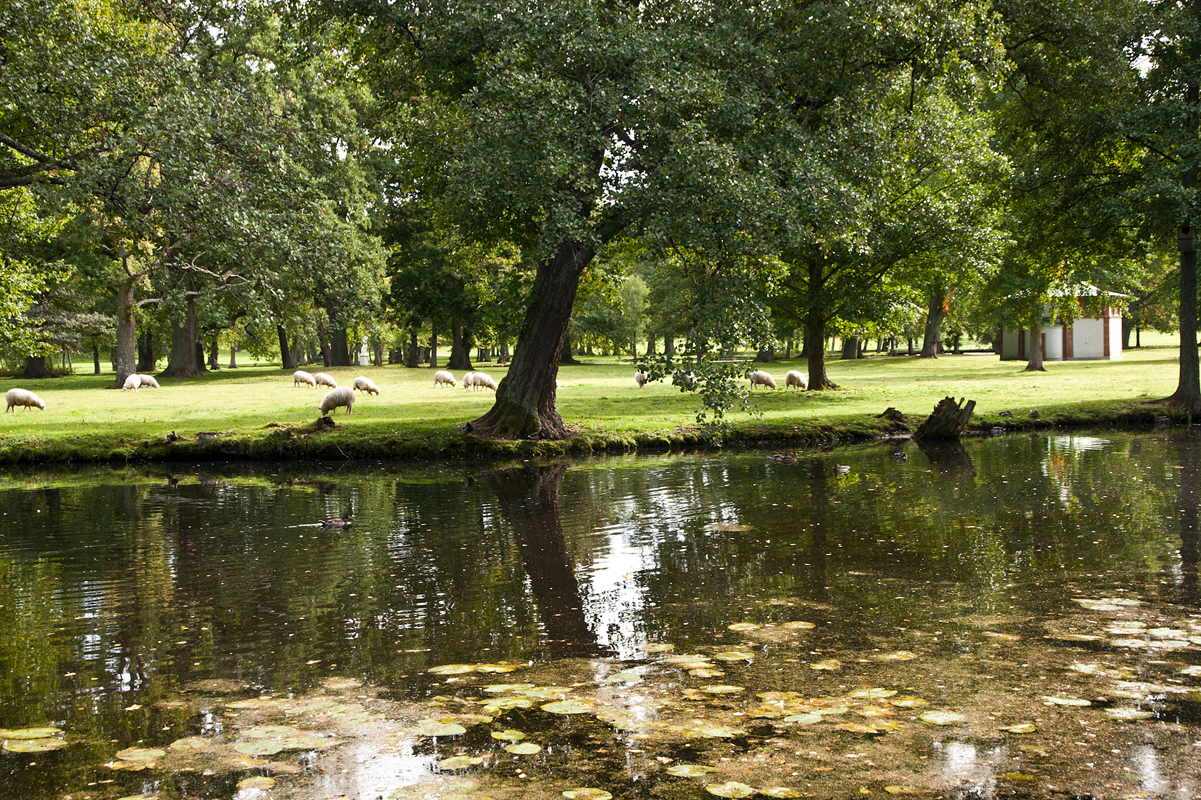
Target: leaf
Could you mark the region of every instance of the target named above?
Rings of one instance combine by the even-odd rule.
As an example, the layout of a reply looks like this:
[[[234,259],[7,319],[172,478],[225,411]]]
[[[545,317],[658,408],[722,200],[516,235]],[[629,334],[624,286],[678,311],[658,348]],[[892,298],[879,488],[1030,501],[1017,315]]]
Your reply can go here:
[[[845,723],[835,726],[839,729],[848,732],[859,734],[875,735],[883,731],[876,726],[857,723]]]
[[[211,747],[212,743],[206,738],[199,736],[190,736],[173,741],[167,748],[171,750],[188,751],[206,750]]]
[[[561,701],[549,703],[541,706],[542,710],[555,714],[568,715],[589,713],[596,709],[593,701],[585,699],[567,699]]]
[[[894,706],[901,708],[915,708],[928,705],[930,701],[916,697],[902,697],[900,698],[889,699],[889,703]]]
[[[805,621],[791,621],[782,623],[780,627],[792,630],[804,630],[813,629],[817,626],[813,623]]]
[[[623,683],[629,685],[640,683],[643,678],[638,674],[631,671],[624,671],[608,675],[605,680],[609,683]]]
[[[444,722],[440,720],[432,719],[420,719],[413,730],[419,735],[428,737],[451,736],[461,735],[466,733],[466,729],[462,726],[452,722]]]
[[[153,761],[166,755],[166,751],[158,748],[127,748],[116,753],[115,757],[124,761],[132,761],[136,762]]]
[[[53,737],[63,732],[58,727],[36,727],[38,728],[14,729],[0,729],[0,739],[14,739],[23,740],[44,739]]]
[[[47,752],[66,748],[69,744],[66,740],[53,738],[46,738],[42,739],[18,739],[4,740],[0,748],[9,752],[18,753],[32,753]]]
[[[840,661],[836,659],[829,659],[809,664],[811,669],[821,671],[838,671],[842,666]]]
[[[1061,696],[1043,696],[1043,698],[1048,704],[1061,706],[1078,707],[1086,707],[1091,705],[1090,701],[1078,698]]]
[[[611,800],[612,794],[604,790],[584,787],[563,791],[562,795],[570,800]]]
[[[482,673],[506,673],[515,671],[521,667],[517,665],[484,663],[474,665],[475,670]]]
[[[779,798],[794,798],[801,797],[802,793],[795,789],[788,787],[771,787],[759,790],[760,794],[765,796]]]
[[[890,653],[877,656],[877,660],[888,661],[895,661],[899,662],[915,660],[920,657],[917,654],[910,651],[901,650]]]
[[[516,693],[534,689],[534,684],[524,683],[516,683],[514,684],[496,684],[483,687],[482,691],[495,694]]]
[[[755,658],[755,654],[747,651],[726,651],[714,654],[714,659],[722,661],[750,661]]]
[[[881,688],[858,689],[845,695],[849,698],[874,700],[888,698],[897,695],[896,690],[889,690]]]
[[[440,769],[447,770],[457,770],[466,769],[483,763],[484,758],[461,755],[443,759],[437,763]]]
[[[1014,734],[1027,734],[1035,732],[1037,728],[1033,723],[1022,723],[1001,727],[999,730]]]
[[[757,793],[757,790],[745,784],[733,781],[720,784],[712,784],[705,786],[705,790],[709,793],[719,797],[728,798],[743,798],[751,796]]]
[[[920,720],[927,723],[942,726],[952,725],[965,720],[964,715],[958,713],[947,711],[935,711],[927,711],[919,716]]]
[[[710,694],[733,694],[745,691],[745,687],[726,685],[708,685],[700,687],[703,692]]]
[[[701,777],[709,773],[716,772],[717,768],[705,765],[685,764],[675,764],[666,769],[667,773],[677,777]]]
[[[1154,713],[1134,708],[1110,708],[1105,711],[1106,716],[1111,719],[1125,721],[1135,721],[1139,720],[1150,719],[1154,717]]]
[[[919,794],[920,790],[911,787],[895,785],[884,786],[884,791],[890,794],[899,795],[904,795]]]
[[[509,729],[502,731],[492,731],[490,736],[494,739],[511,742],[517,742],[525,738],[526,734],[517,730]]]
[[[503,749],[513,754],[520,755],[531,755],[539,752],[543,749],[539,745],[531,742],[523,742],[506,745]]]
[[[248,778],[242,780],[237,783],[238,790],[266,790],[271,788],[276,784],[273,778],[265,776],[256,776]]]
[[[689,674],[694,677],[708,679],[719,678],[724,676],[725,674],[722,670],[709,668],[699,668],[695,669],[689,670]]]
[[[299,734],[300,730],[293,726],[277,725],[266,725],[253,727],[244,731],[243,735],[248,738],[256,739],[265,738],[280,738]]]
[[[783,721],[806,725],[811,724],[815,724],[820,722],[824,719],[820,714],[814,713],[807,713],[805,714],[792,715],[784,717]]]
[[[475,670],[474,665],[460,664],[447,664],[430,668],[427,672],[438,675],[455,675],[469,673]]]
[[[727,626],[727,629],[731,631],[740,632],[751,631],[760,629],[763,626],[753,623],[734,623]]]
[[[285,749],[284,745],[280,742],[272,740],[257,740],[253,741],[236,742],[234,746],[235,751],[244,755],[259,756],[273,755],[283,751]]]

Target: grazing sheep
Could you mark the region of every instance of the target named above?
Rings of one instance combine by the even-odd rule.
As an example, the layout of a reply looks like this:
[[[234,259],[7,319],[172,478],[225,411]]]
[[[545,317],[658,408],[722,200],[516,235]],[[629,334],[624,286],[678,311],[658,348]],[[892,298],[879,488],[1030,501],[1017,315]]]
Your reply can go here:
[[[325,394],[319,405],[319,408],[323,417],[338,407],[345,406],[348,414],[352,413],[353,406],[355,402],[356,395],[353,389],[348,387],[335,388]]]
[[[457,382],[453,374],[447,371],[440,370],[435,373],[434,378],[435,386],[443,384],[449,385],[451,387],[457,387]]]
[[[786,373],[785,380],[786,388],[791,387],[795,387],[801,390],[808,389],[808,382],[805,374],[796,370],[792,370]]]
[[[637,385],[640,389],[644,387],[648,380],[648,374],[641,370],[638,370],[635,374],[634,378]]]
[[[141,385],[140,377],[136,374],[131,374],[125,379],[122,389],[124,391],[138,391]]]
[[[468,373],[464,378],[464,387],[467,388],[477,389],[481,387],[489,388],[495,391],[497,388],[497,383],[492,377],[485,373],[481,372]]]
[[[320,372],[313,375],[316,385],[324,385],[333,388],[337,388],[337,383],[335,379],[327,373]]]
[[[151,388],[158,389],[160,387],[157,381],[153,376],[147,375],[138,375],[141,388]]]
[[[367,394],[379,395],[380,391],[374,382],[368,378],[363,376],[359,376],[354,379],[353,385],[353,389],[357,391],[360,390]]]
[[[294,387],[299,384],[303,384],[312,387],[316,387],[317,383],[313,375],[305,371],[297,371],[293,373]]]
[[[777,389],[777,385],[770,374],[761,370],[755,370],[748,375],[752,389],[757,385],[763,385],[768,387],[773,390]]]
[[[36,407],[41,410],[45,410],[45,403],[35,394],[28,390],[18,388],[14,388],[7,391],[6,396],[7,407],[5,412],[12,411],[17,406],[24,406],[27,410],[31,407]]]

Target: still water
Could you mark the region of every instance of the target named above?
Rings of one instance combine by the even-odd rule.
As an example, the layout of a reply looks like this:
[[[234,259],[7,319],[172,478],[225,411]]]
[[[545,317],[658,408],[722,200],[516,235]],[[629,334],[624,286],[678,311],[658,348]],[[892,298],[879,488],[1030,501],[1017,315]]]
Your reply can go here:
[[[1201,597],[1198,582],[1198,498],[1201,493],[1201,439],[1110,433],[1000,437],[930,450],[906,442],[774,460],[769,453],[604,458],[485,471],[461,466],[334,465],[323,468],[206,466],[186,472],[112,471],[9,474],[0,490],[0,799],[181,798],[576,798],[830,797],[1199,797],[1201,792]],[[318,521],[346,516],[353,524],[333,530]]]

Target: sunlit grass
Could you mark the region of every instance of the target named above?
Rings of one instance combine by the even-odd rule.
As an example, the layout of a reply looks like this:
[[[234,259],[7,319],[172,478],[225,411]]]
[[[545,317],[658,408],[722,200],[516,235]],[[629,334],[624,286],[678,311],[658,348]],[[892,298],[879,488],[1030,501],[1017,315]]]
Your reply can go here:
[[[1122,361],[1049,362],[1045,373],[1026,373],[1023,362],[1003,362],[991,354],[947,355],[934,360],[880,356],[847,362],[831,355],[827,373],[841,388],[829,392],[755,391],[753,400],[758,413],[730,412],[720,433],[697,429],[698,398],[662,383],[636,388],[632,362],[611,357],[584,358],[585,364],[561,367],[558,406],[566,421],[581,432],[576,442],[552,447],[626,447],[688,443],[717,435],[729,439],[806,441],[865,435],[884,426],[876,415],[895,406],[916,425],[945,396],[975,400],[978,423],[1027,424],[1035,410],[1041,423],[1083,424],[1150,419],[1156,408],[1145,402],[1170,395],[1179,380],[1176,348],[1146,347],[1126,352]],[[161,458],[196,456],[185,447],[166,448],[165,436],[172,431],[193,440],[200,431],[222,433],[208,454],[292,457],[342,455],[458,456],[495,451],[496,447],[463,435],[458,426],[487,412],[493,401],[492,391],[469,391],[459,388],[435,387],[431,368],[407,369],[398,365],[328,369],[343,386],[362,373],[378,383],[382,395],[358,398],[353,415],[336,412],[337,428],[327,432],[312,431],[322,390],[293,386],[290,371],[261,364],[217,371],[194,379],[162,379],[162,389],[130,393],[109,389],[113,374],[72,376],[38,381],[3,380],[4,390],[18,385],[36,392],[47,404],[46,411],[20,409],[0,417],[0,455],[8,460]],[[765,366],[782,386],[787,369],[807,370],[804,361],[794,359]],[[477,365],[500,381],[506,369],[492,364]]]

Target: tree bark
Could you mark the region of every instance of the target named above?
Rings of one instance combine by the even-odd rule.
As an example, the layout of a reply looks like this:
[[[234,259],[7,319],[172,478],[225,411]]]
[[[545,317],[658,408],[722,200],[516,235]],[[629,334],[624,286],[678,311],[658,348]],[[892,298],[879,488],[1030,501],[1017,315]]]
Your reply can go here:
[[[157,357],[155,356],[154,349],[153,334],[148,331],[144,331],[137,339],[137,371],[148,373],[153,372],[156,368]]]
[[[228,365],[230,369],[237,369],[236,355],[237,349],[235,346],[231,346],[230,351],[230,356],[229,365]]]
[[[404,360],[404,366],[407,368],[417,368],[419,361],[419,352],[418,335],[415,328],[410,328],[410,340],[405,349]]]
[[[286,330],[282,324],[277,324],[277,334],[281,355],[281,363],[284,370],[296,370],[297,362],[293,349],[289,344]]]
[[[349,348],[347,331],[343,328],[339,329],[333,328],[330,332],[330,357],[333,363],[326,366],[342,366],[340,367],[352,366],[351,361]]]
[[[133,295],[136,277],[127,276],[118,287],[117,296],[117,324],[114,354],[114,364],[115,378],[112,388],[122,388],[127,377],[136,372],[136,337]],[[123,260],[129,258],[122,247],[121,252]]]
[[[557,370],[567,334],[580,275],[596,253],[592,247],[573,241],[565,241],[559,245],[554,255],[540,265],[535,278],[512,364],[498,388],[494,405],[488,413],[470,424],[473,430],[489,435],[504,438],[537,437],[551,439],[567,438],[569,432],[555,406]]]
[[[929,439],[959,439],[974,410],[975,400],[957,403],[953,398],[948,396],[938,403],[929,417],[918,428],[914,434],[914,440]]]
[[[669,335],[664,337],[664,355],[673,359],[676,354],[676,350],[674,342],[674,336]]]
[[[1180,297],[1179,316],[1180,338],[1179,363],[1179,384],[1175,392],[1166,401],[1180,407],[1190,414],[1201,412],[1201,364],[1199,360],[1197,341],[1197,278],[1196,229],[1186,223],[1180,226],[1178,233],[1178,245],[1180,256]],[[1196,179],[1193,175],[1192,185],[1196,187]],[[1194,94],[1194,87],[1190,87],[1190,94]]]
[[[470,334],[465,335],[461,322],[456,317],[452,322],[452,348],[448,363],[450,369],[471,371],[473,367],[470,358]]]
[[[167,367],[160,375],[178,377],[195,377],[202,374],[203,350],[198,364],[197,354],[198,340],[198,328],[195,311],[195,297],[188,297],[186,303],[182,320],[177,321],[172,330],[172,344]]]
[[[570,335],[565,336],[560,358],[560,364],[570,364],[574,365],[582,363],[574,357],[573,352]]]
[[[1027,332],[1029,341],[1027,346],[1028,356],[1028,361],[1025,371],[1045,371],[1042,341],[1042,327],[1041,312],[1037,310],[1034,314],[1035,318]]]
[[[98,344],[94,341],[92,345],[92,349],[94,366],[94,374],[100,376],[101,372],[100,350]]]
[[[24,368],[20,377],[27,379],[38,379],[49,378],[52,374],[47,361],[47,356],[43,355],[39,356],[27,356]]]
[[[927,316],[924,328],[922,348],[919,355],[920,358],[937,358],[937,347],[939,339],[941,325],[947,316],[949,309],[949,299],[938,295],[928,298]]]
[[[438,368],[437,355],[438,342],[436,330],[431,321],[430,354],[429,363],[431,368]]]
[[[210,350],[208,362],[208,368],[211,370],[220,370],[219,359],[219,351],[218,338],[215,334],[210,341]]]
[[[812,309],[806,319],[807,342],[815,344],[809,347],[806,361],[807,365],[809,381],[809,390],[821,390],[838,388],[829,378],[826,371],[825,348],[825,320],[817,309]]]
[[[841,358],[852,360],[860,358],[862,345],[861,339],[859,335],[852,335],[844,338]]]

